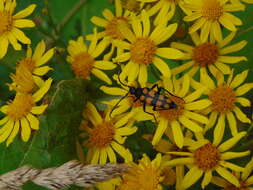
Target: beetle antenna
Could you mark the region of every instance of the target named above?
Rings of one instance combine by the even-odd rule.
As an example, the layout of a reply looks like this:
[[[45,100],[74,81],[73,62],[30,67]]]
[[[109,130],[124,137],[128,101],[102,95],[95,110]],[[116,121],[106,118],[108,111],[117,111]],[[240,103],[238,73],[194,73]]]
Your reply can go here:
[[[121,98],[113,107],[113,108],[110,112],[109,116],[111,117],[112,112],[113,112],[122,100],[128,96],[129,92]]]

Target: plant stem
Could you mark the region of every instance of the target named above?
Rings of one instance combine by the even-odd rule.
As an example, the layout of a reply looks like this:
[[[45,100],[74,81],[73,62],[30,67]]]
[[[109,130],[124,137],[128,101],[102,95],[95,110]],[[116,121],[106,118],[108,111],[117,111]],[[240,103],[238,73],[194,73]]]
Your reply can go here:
[[[252,30],[253,30],[253,26],[252,26],[248,28],[244,30],[243,30],[240,32],[239,32],[237,36],[239,36]]]
[[[81,0],[74,5],[74,6],[66,15],[62,20],[56,27],[56,30],[59,34],[63,28],[72,18],[86,2],[88,0]]]

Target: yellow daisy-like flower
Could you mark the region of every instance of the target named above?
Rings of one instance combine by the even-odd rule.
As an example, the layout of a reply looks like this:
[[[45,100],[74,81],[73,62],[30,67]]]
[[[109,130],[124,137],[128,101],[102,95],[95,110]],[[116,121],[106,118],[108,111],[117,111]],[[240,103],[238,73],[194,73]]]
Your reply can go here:
[[[122,179],[121,185],[116,189],[119,190],[131,190],[135,189],[142,190],[162,190],[162,186],[161,184],[163,180],[162,171],[162,158],[161,154],[157,154],[155,159],[151,161],[148,157],[148,156],[144,154],[142,159],[140,160],[138,165],[134,163],[130,165],[132,166],[126,174],[123,174]]]
[[[156,116],[158,121],[158,125],[152,142],[153,145],[156,145],[159,141],[167,128],[170,127],[172,128],[172,132],[175,143],[179,148],[183,147],[184,143],[183,126],[194,132],[199,132],[203,130],[201,124],[206,124],[209,122],[207,118],[197,111],[207,108],[212,102],[206,98],[201,100],[200,98],[206,88],[200,88],[192,93],[190,90],[190,78],[188,75],[184,75],[184,77],[180,79],[176,80],[175,77],[173,80],[169,79],[164,79],[162,82],[164,88],[168,91],[174,95],[168,95],[171,100],[177,105],[177,108],[165,110],[161,110],[157,112]]]
[[[139,2],[152,4],[150,9],[146,10],[150,17],[151,16],[156,15],[154,14],[158,13],[156,17],[155,16],[154,24],[157,25],[163,23],[165,24],[174,16],[177,4],[186,14],[190,14],[191,12],[185,5],[185,4],[184,0],[138,0]]]
[[[184,157],[173,159],[164,164],[167,166],[186,165],[190,168],[184,177],[181,185],[183,190],[193,185],[197,181],[204,175],[201,185],[203,189],[211,182],[212,178],[212,173],[216,172],[222,177],[237,187],[241,186],[240,185],[239,180],[230,172],[226,168],[236,171],[240,172],[244,170],[244,168],[227,161],[236,158],[238,158],[249,155],[250,151],[240,152],[229,152],[228,150],[234,146],[238,141],[246,135],[246,132],[242,132],[229,139],[221,144],[222,139],[223,135],[218,132],[214,132],[214,138],[213,143],[203,137],[201,133],[196,134],[197,140],[195,141],[191,139],[188,140],[187,143],[191,152],[168,152],[171,154]]]
[[[34,27],[35,25],[33,21],[28,19],[23,19],[26,17],[30,15],[34,10],[36,6],[35,4],[32,4],[26,8],[24,10],[20,11],[14,15],[13,14],[16,7],[16,0],[1,0],[0,3],[0,21],[1,19],[0,26],[0,59],[4,57],[6,55],[8,48],[9,43],[12,45],[15,50],[21,50],[21,46],[22,45],[17,42],[19,41],[24,44],[30,44],[31,40],[18,28],[21,28]]]
[[[123,41],[114,41],[115,45],[127,51],[121,54],[114,59],[115,62],[124,62],[129,61],[123,69],[120,75],[123,81],[127,78],[131,84],[138,76],[138,81],[141,86],[143,86],[146,84],[148,76],[147,68],[150,64],[154,64],[157,69],[161,72],[164,77],[168,77],[171,75],[169,66],[159,57],[170,59],[177,59],[182,58],[184,54],[180,51],[176,49],[172,48],[162,48],[158,47],[158,45],[170,38],[176,30],[178,24],[171,24],[167,26],[159,25],[154,28],[151,33],[150,18],[144,10],[141,14],[141,19],[136,18],[132,20],[132,30],[124,25],[121,26],[120,30],[122,34],[127,40],[129,42]]]
[[[244,40],[239,42],[232,45],[227,45],[232,41],[235,36],[236,32],[231,32],[228,36],[219,42],[215,42],[212,40],[202,43],[198,34],[196,32],[191,35],[192,41],[194,42],[194,46],[177,42],[172,42],[171,46],[180,50],[185,53],[185,57],[182,59],[187,61],[179,66],[172,69],[172,74],[176,75],[185,71],[189,70],[189,75],[193,76],[199,69],[202,70],[207,68],[211,72],[216,72],[220,71],[224,74],[229,74],[231,71],[229,65],[237,63],[242,61],[246,61],[248,59],[243,56],[231,56],[230,54],[238,51],[242,49],[248,42]]]
[[[23,93],[17,93],[13,101],[9,102],[8,105],[5,105],[0,108],[0,111],[6,115],[3,119],[0,120],[0,126],[2,126],[0,129],[0,143],[6,141],[7,146],[12,143],[21,128],[21,136],[22,140],[26,142],[29,140],[31,133],[31,129],[35,130],[39,130],[39,119],[34,115],[39,115],[44,112],[48,105],[43,105],[37,106],[36,103],[42,99],[49,89],[53,80],[50,77],[45,83],[38,91],[33,94]]]
[[[88,102],[86,111],[84,116],[87,117],[91,124],[87,122],[83,122],[81,126],[85,132],[81,135],[88,137],[88,140],[84,142],[84,146],[89,147],[88,154],[88,162],[92,164],[103,164],[107,163],[108,159],[112,163],[116,163],[117,160],[115,152],[125,159],[125,162],[132,161],[132,156],[129,150],[124,147],[123,145],[127,137],[128,136],[136,132],[137,128],[130,125],[125,120],[118,117],[110,118],[109,114],[111,113],[109,109],[106,111],[104,116],[99,114],[94,105]]]
[[[98,42],[98,38],[95,29],[94,34],[92,40],[88,47],[87,46],[84,41],[83,37],[81,36],[76,40],[78,41],[71,40],[69,41],[69,45],[67,49],[69,54],[71,54],[67,57],[67,61],[71,64],[71,67],[76,76],[81,78],[84,79],[89,79],[91,73],[103,81],[104,81],[109,84],[111,84],[112,83],[110,79],[102,70],[110,70],[115,69],[116,65],[109,61],[103,60],[96,60],[96,57],[97,58],[102,54],[109,44],[107,39],[103,39],[102,41]]]
[[[43,81],[41,77],[49,72],[52,68],[44,65],[51,59],[54,54],[54,48],[52,48],[47,51],[46,50],[46,45],[44,41],[42,39],[42,41],[38,43],[33,54],[31,47],[29,45],[27,51],[26,56],[25,58],[18,61],[16,68],[16,75],[19,69],[20,70],[25,70],[19,67],[26,67],[26,68],[32,75],[32,77],[36,85],[41,86],[43,83]]]
[[[202,72],[200,80],[201,84],[209,88],[203,93],[208,95],[208,99],[212,102],[212,105],[204,111],[207,115],[210,113],[209,122],[207,126],[206,125],[206,130],[212,127],[216,122],[218,120],[217,128],[215,128],[215,132],[219,132],[220,134],[224,133],[225,127],[225,119],[227,119],[232,135],[234,136],[238,133],[237,126],[236,118],[244,123],[251,123],[250,119],[241,111],[237,104],[239,104],[246,107],[250,106],[250,101],[242,96],[246,93],[253,88],[253,83],[249,83],[243,84],[248,74],[248,70],[238,74],[234,77],[232,71],[225,83],[223,74],[219,73],[215,76],[217,82],[217,86],[215,83],[208,75],[206,72]],[[199,88],[196,85],[195,88]]]
[[[190,22],[191,21],[197,20],[189,29],[189,34],[201,29],[200,39],[204,43],[208,38],[210,33],[211,38],[215,39],[218,41],[222,41],[222,36],[221,25],[231,31],[237,31],[236,26],[242,25],[242,21],[230,13],[228,12],[232,12],[244,10],[244,6],[240,4],[232,4],[227,1],[221,0],[196,0],[187,2],[187,7],[192,10],[192,14],[188,15],[184,17],[184,21]]]
[[[251,175],[250,175],[253,169],[253,157],[250,162],[245,166],[244,171],[240,172],[234,172],[235,177],[237,178],[240,183],[240,185],[241,186],[237,187],[233,184],[232,184],[225,180],[219,177],[214,176],[212,179],[211,183],[212,183],[218,186],[223,188],[223,190],[252,190],[253,180],[253,176]]]

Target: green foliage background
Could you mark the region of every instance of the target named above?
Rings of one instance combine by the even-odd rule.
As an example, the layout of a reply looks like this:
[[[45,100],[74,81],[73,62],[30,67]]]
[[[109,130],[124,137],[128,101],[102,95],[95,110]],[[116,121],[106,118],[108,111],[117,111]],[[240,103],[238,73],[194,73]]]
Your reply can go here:
[[[51,47],[56,46],[59,52],[50,62],[50,66],[55,69],[48,74],[54,78],[54,86],[44,101],[49,101],[49,107],[44,115],[39,118],[41,122],[39,131],[34,133],[28,143],[24,143],[18,136],[15,140],[7,149],[4,143],[0,144],[0,174],[17,168],[25,164],[30,164],[35,167],[42,168],[57,166],[69,160],[77,158],[75,147],[76,138],[78,138],[78,127],[80,123],[84,104],[88,97],[95,94],[86,92],[92,87],[87,82],[75,79],[66,60],[66,48],[69,40],[74,39],[81,35],[85,35],[91,33],[94,26],[90,21],[91,16],[102,16],[102,12],[105,7],[114,10],[113,4],[108,0],[87,0],[84,4],[65,26],[61,30],[56,32],[57,23],[61,23],[62,20],[79,1],[77,0],[40,0],[17,0],[18,5],[16,11],[18,11],[33,3],[37,4],[37,8],[30,18],[34,18],[40,23],[39,27],[31,29],[25,29],[25,33],[31,38],[33,49],[41,39],[49,40]],[[253,18],[253,5],[248,5],[246,11],[237,14],[243,21],[244,25],[240,29],[234,41],[247,40],[248,44],[244,49],[236,54],[248,57],[248,62],[241,63],[234,65],[236,74],[246,69],[250,69],[250,73],[246,82],[253,82]],[[15,71],[15,62],[25,56],[25,51],[15,51],[10,47],[6,57],[0,61],[0,105],[4,104],[9,100],[13,98],[14,93],[8,90],[6,83],[10,82],[9,74]],[[148,152],[152,153],[152,146],[145,141],[135,140],[139,133],[137,133],[128,139],[127,146],[131,147],[134,157],[140,157],[143,152]],[[31,190],[35,190],[45,189],[34,184],[29,183],[24,186],[24,189]],[[206,189],[214,189],[215,187],[210,186]],[[46,10],[48,10],[48,14],[45,14]],[[247,95],[252,96],[252,92]],[[195,189],[194,185],[191,189]]]

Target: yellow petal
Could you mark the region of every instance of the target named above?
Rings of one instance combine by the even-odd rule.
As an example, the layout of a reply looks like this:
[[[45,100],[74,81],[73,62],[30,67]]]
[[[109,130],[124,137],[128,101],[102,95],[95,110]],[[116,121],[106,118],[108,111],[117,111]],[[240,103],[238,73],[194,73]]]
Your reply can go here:
[[[12,30],[12,34],[21,42],[25,44],[31,44],[31,40],[20,30],[17,28],[13,28]]]
[[[92,74],[93,74],[98,78],[103,81],[106,82],[106,83],[111,85],[112,83],[111,79],[103,72],[101,70],[93,68],[92,70]]]
[[[233,110],[236,116],[241,122],[246,123],[251,123],[251,120],[248,118],[247,117],[236,105]]]
[[[193,167],[192,167],[184,177],[182,183],[182,187],[185,189],[189,188],[192,185],[200,179],[200,178],[203,174],[203,170],[199,169],[199,168],[195,166]]]
[[[47,66],[41,66],[43,67],[39,67],[35,69],[34,70],[33,72],[35,75],[42,76],[46,74],[51,70],[53,70],[51,67]]]
[[[222,55],[231,53],[236,52],[240,50],[244,47],[246,46],[247,42],[248,41],[245,40],[241,41],[237,43],[224,48],[220,50],[220,54]]]
[[[29,140],[31,133],[31,129],[29,124],[26,118],[22,118],[24,119],[21,119],[21,136],[23,141],[26,142]]]
[[[176,145],[180,148],[182,148],[184,144],[184,138],[180,124],[176,121],[172,121],[171,124],[173,135],[175,142]]]
[[[153,63],[157,69],[161,72],[164,77],[170,77],[171,74],[169,66],[161,59],[159,57],[155,56],[153,59]]]
[[[4,142],[10,135],[12,131],[15,124],[15,122],[11,120],[9,120],[3,127],[2,129],[1,127],[0,138],[0,143]]]
[[[182,52],[176,49],[172,48],[158,48],[156,51],[156,55],[160,56],[164,58],[171,59],[179,59],[183,57],[185,55]]]
[[[204,130],[196,123],[192,121],[183,115],[181,116],[180,116],[178,120],[181,122],[179,123],[182,123],[185,127],[194,132],[200,132]]]
[[[116,156],[114,152],[110,146],[109,145],[106,149],[109,159],[110,163],[116,163],[117,159],[116,160]]]
[[[140,22],[140,20],[138,20],[134,15],[132,22],[132,28],[134,32],[136,37],[141,37],[142,35],[142,26]]]
[[[214,37],[214,39],[215,39],[219,42],[221,42],[223,37],[222,38],[222,33],[220,25],[218,22],[218,21],[215,20],[212,24],[211,29],[211,33]]]
[[[122,88],[114,87],[101,86],[100,89],[101,90],[105,93],[110,95],[119,96],[124,96],[127,92],[126,90]]]
[[[190,78],[188,74],[185,74],[183,77],[183,81],[182,86],[178,94],[179,97],[185,97],[189,90],[190,86]]]
[[[208,118],[198,113],[193,112],[186,110],[185,109],[184,114],[185,116],[189,118],[192,118],[194,120],[200,122],[198,123],[208,124],[209,122]]]
[[[203,17],[199,19],[189,28],[189,33],[191,34],[195,32],[201,28],[204,24],[206,22],[206,18],[205,20]]]
[[[8,42],[7,38],[1,38],[0,41],[0,48],[1,46],[0,53],[0,59],[4,57],[6,54],[8,49],[9,41]]]
[[[242,96],[243,95],[253,88],[253,83],[247,83],[237,88],[235,92],[236,94],[236,96]]]
[[[219,56],[218,61],[225,63],[232,64],[237,63],[243,61],[247,61],[247,58],[243,56]]]
[[[187,158],[176,158],[172,160],[165,162],[164,161],[164,166],[174,166],[181,165],[192,164],[194,163],[194,159],[191,157]]]
[[[223,15],[219,17],[219,22],[226,28],[231,31],[236,31],[237,30],[235,26],[232,22],[232,21],[229,20],[226,15],[223,14]]]
[[[233,80],[230,84],[229,86],[231,86],[229,87],[233,89],[239,86],[244,82],[248,75],[248,71],[250,70],[245,70],[247,71],[243,71],[242,73],[236,75]]]
[[[168,120],[162,117],[161,116],[160,122],[159,122],[154,136],[152,141],[152,145],[156,145],[159,141],[163,135],[165,131],[168,126]]]
[[[43,39],[41,42],[39,42],[35,49],[34,53],[32,57],[32,59],[37,60],[41,57],[42,57],[43,53],[44,53],[46,48],[46,45]]]
[[[33,98],[34,102],[36,102],[40,101],[43,97],[48,91],[50,87],[52,82],[52,78],[48,78],[50,79],[47,79],[43,85],[38,91],[33,94]]]
[[[105,148],[101,148],[100,153],[99,165],[100,164],[105,164],[107,160],[107,153]]]
[[[91,19],[91,22],[95,24],[96,25],[103,27],[106,27],[108,23],[108,21],[102,18],[95,16],[94,15]]]
[[[147,66],[143,64],[140,65],[140,66],[138,78],[138,81],[141,86],[141,87],[145,87],[148,79]]]
[[[92,157],[91,164],[98,164],[99,160],[100,153],[100,149],[95,148],[93,151],[93,156]]]
[[[42,65],[46,63],[51,59],[54,54],[55,50],[55,48],[51,48],[53,49],[48,50],[42,57],[37,60],[35,64],[37,67]]]
[[[227,114],[226,112],[226,115],[229,125],[231,132],[233,136],[237,135],[238,131],[237,129],[237,125],[235,124],[237,124],[234,114],[232,112],[228,112]]]
[[[211,182],[212,176],[212,170],[208,170],[210,171],[206,171],[204,175],[204,177],[201,184],[202,189],[203,189]]]
[[[188,110],[201,110],[206,108],[212,104],[212,103],[211,101],[207,99],[202,99],[204,100],[199,100],[194,102],[186,103],[185,105],[185,109]]]
[[[206,89],[207,88],[204,87],[200,88],[192,93],[191,93],[185,97],[184,96],[184,100],[187,104],[188,103],[192,102],[200,98],[203,93]]]
[[[213,143],[215,146],[218,146],[222,140],[223,138],[225,127],[225,116],[224,114],[220,114],[219,119],[218,117],[218,122],[214,130],[214,135],[213,133],[214,138]]]
[[[220,152],[224,152],[230,149],[240,141],[242,137],[243,138],[247,133],[245,132],[241,132],[239,133],[235,136],[226,141],[219,146],[218,148]]]
[[[239,181],[238,180],[234,175],[224,168],[220,166],[217,166],[219,167],[215,167],[217,168],[215,169],[217,173],[231,183],[237,187],[241,186],[240,185]]]
[[[206,42],[208,38],[210,32],[211,24],[212,26],[212,21],[206,21],[204,25],[201,27],[201,31],[200,38],[202,42]]]
[[[236,103],[237,102],[243,106],[246,107],[250,107],[251,103],[249,100],[243,97],[237,97],[236,99]]]
[[[7,147],[11,144],[18,133],[19,131],[20,125],[19,121],[17,122],[15,122],[14,127],[11,133],[6,142]]]
[[[250,151],[245,151],[243,152],[226,152],[222,154],[221,155],[221,159],[224,160],[229,160],[237,158],[244,157],[250,154]]]
[[[33,12],[36,7],[36,4],[32,4],[30,5],[26,8],[21,11],[20,11],[13,16],[14,19],[18,19],[23,18],[28,16]]]
[[[103,120],[98,112],[96,108],[92,103],[88,102],[86,106],[87,107],[87,111],[89,112],[88,116],[89,114],[96,120],[96,124],[98,124],[98,125],[102,123],[103,121]]]
[[[35,24],[32,20],[26,19],[19,19],[14,21],[14,26],[19,28],[34,27],[35,25]]]
[[[241,176],[242,180],[244,181],[248,178],[251,173],[253,169],[253,156],[250,161],[249,161],[245,167],[245,169]]]
[[[38,118],[31,114],[28,114],[26,117],[30,124],[30,127],[35,130],[38,130],[39,128],[39,122]]]
[[[219,164],[224,167],[227,168],[231,169],[233,171],[240,172],[244,171],[244,168],[236,165],[232,163],[225,161],[220,161]]]

